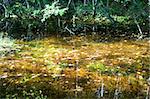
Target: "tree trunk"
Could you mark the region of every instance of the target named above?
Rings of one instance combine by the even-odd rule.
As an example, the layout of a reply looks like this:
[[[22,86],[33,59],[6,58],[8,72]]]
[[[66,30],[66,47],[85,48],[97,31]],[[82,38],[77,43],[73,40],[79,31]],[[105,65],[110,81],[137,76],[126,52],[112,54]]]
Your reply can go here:
[[[96,12],[97,0],[92,0],[93,8],[93,19],[96,15]]]
[[[107,0],[107,5],[106,5],[108,9],[109,7],[109,0]]]
[[[138,39],[141,39],[143,37],[143,33],[139,24],[136,19],[135,17],[134,20],[134,21],[137,26],[137,27],[139,31]]]
[[[29,4],[27,0],[25,0],[26,6],[28,8],[29,8]]]

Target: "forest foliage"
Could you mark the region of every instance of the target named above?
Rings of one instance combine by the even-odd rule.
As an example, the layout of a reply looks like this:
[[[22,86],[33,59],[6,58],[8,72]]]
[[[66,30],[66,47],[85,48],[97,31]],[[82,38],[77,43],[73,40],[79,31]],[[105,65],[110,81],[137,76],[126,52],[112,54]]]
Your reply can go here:
[[[54,32],[58,32],[60,33],[66,31],[70,33],[76,32],[77,31],[85,25],[90,25],[90,24],[94,25],[96,24],[100,25],[103,24],[107,26],[111,26],[116,27],[123,25],[123,27],[128,28],[129,28],[133,25],[136,32],[137,30],[140,35],[143,35],[143,33],[148,31],[148,11],[149,5],[147,0],[20,0],[1,0],[0,3],[0,31],[6,32],[10,34],[15,33],[19,35],[26,33],[31,34],[37,34],[35,35],[45,32],[50,33]],[[82,24],[77,24],[78,22]],[[17,32],[19,31],[20,33]]]

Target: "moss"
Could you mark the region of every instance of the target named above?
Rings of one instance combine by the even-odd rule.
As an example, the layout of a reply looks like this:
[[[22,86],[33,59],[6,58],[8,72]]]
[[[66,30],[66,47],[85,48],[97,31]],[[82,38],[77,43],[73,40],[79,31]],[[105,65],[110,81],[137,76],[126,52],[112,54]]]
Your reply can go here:
[[[116,89],[121,87],[122,96],[128,97],[127,93],[134,97],[138,95],[138,94],[142,97],[144,97],[146,88],[148,85],[146,81],[148,77],[149,57],[149,53],[147,53],[148,47],[148,41],[123,41],[117,42],[97,43],[90,38],[86,37],[74,37],[64,41],[62,38],[56,38],[52,37],[44,39],[37,41],[32,41],[28,42],[18,41],[17,43],[22,45],[21,51],[11,55],[5,56],[7,57],[0,58],[0,97],[4,98],[7,95],[15,95],[15,97],[23,97],[23,90],[30,94],[30,90],[34,87],[36,91],[42,90],[44,96],[60,98],[67,98],[64,96],[71,97],[75,97],[76,90],[80,98],[85,97],[94,97],[97,90],[103,82],[105,87],[105,95],[109,97],[113,96]],[[75,45],[80,43],[80,47]],[[77,42],[78,43],[72,43]]]

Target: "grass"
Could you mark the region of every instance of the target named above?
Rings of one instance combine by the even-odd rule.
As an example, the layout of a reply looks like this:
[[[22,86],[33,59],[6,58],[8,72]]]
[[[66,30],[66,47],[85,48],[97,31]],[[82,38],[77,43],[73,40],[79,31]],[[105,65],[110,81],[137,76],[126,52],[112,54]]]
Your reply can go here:
[[[40,97],[44,97],[45,98],[37,98],[37,99],[53,98],[59,99],[72,98],[76,97],[80,99],[85,98],[89,99],[97,97],[96,93],[99,88],[101,89],[102,82],[104,85],[104,97],[109,98],[114,96],[115,90],[119,90],[119,97],[124,98],[122,97],[130,98],[137,97],[142,98],[146,97],[146,93],[148,85],[147,79],[149,78],[149,69],[150,65],[149,58],[149,41],[129,41],[123,40],[118,42],[100,43],[94,42],[94,40],[88,37],[80,37],[71,37],[61,38],[51,37],[36,41],[38,40],[27,42],[19,41],[16,43],[22,45],[21,51],[10,55],[5,56],[0,58],[0,98],[13,97],[27,97],[31,98]],[[30,90],[34,90],[31,93]],[[28,94],[24,95],[24,92]]]

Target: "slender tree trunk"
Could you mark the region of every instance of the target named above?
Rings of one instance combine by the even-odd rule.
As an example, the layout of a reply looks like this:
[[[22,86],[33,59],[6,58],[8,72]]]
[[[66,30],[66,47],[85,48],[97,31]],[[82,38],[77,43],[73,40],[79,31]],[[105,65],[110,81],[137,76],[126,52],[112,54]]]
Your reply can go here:
[[[28,24],[27,29],[27,36],[28,40],[31,40],[33,35],[32,36],[31,28],[31,24]],[[29,10],[30,6],[28,0],[25,0],[27,10],[28,8]]]
[[[139,37],[137,38],[141,39],[143,37],[143,33],[139,24],[136,19],[135,17],[134,20],[134,21],[137,26],[137,27],[139,31]]]
[[[0,3],[0,4],[4,9],[4,17],[8,17],[8,12],[6,6],[4,4]]]
[[[96,15],[96,13],[97,1],[98,0],[92,0],[93,8],[93,18],[94,20]],[[94,21],[94,24],[92,29],[93,31],[94,33],[96,29],[95,23],[95,19]]]
[[[100,93],[101,97],[104,97],[104,83],[102,79],[101,90],[101,95]]]
[[[92,0],[93,8],[93,19],[96,15],[96,12],[97,0]]]
[[[84,7],[87,3],[87,0],[84,0]]]
[[[4,6],[5,3],[3,1],[4,4],[0,3],[0,4],[4,9],[4,17],[7,18],[9,17],[8,12],[8,11],[5,5]],[[8,30],[8,26],[9,22],[7,21],[6,21],[4,29],[5,29],[7,33],[9,29]]]
[[[150,99],[150,86],[147,87],[146,98],[144,99]]]
[[[78,83],[79,78],[78,75],[79,66],[79,62],[80,61],[76,60],[76,66],[75,67],[76,73],[75,86],[75,90],[76,88],[75,93],[75,98],[78,98],[78,86],[79,88]],[[75,44],[75,46],[76,46],[76,45]]]
[[[30,7],[29,4],[28,0],[25,0],[26,6],[28,9]]]
[[[133,16],[135,24],[136,24],[139,31],[138,39],[142,39],[143,37],[143,33],[140,26],[138,22],[137,21],[135,13]],[[137,3],[136,0],[133,0],[134,5],[138,4]]]
[[[107,0],[107,4],[106,5],[108,9],[109,7],[109,0]]]
[[[68,9],[70,5],[72,1],[73,0],[69,0],[67,5]]]
[[[116,21],[115,21],[113,17],[112,18],[109,12],[109,9],[105,6],[102,0],[100,0],[100,3],[102,7],[103,12],[106,18],[107,17],[114,25]]]
[[[40,9],[42,8],[40,0],[37,0],[38,5]]]

